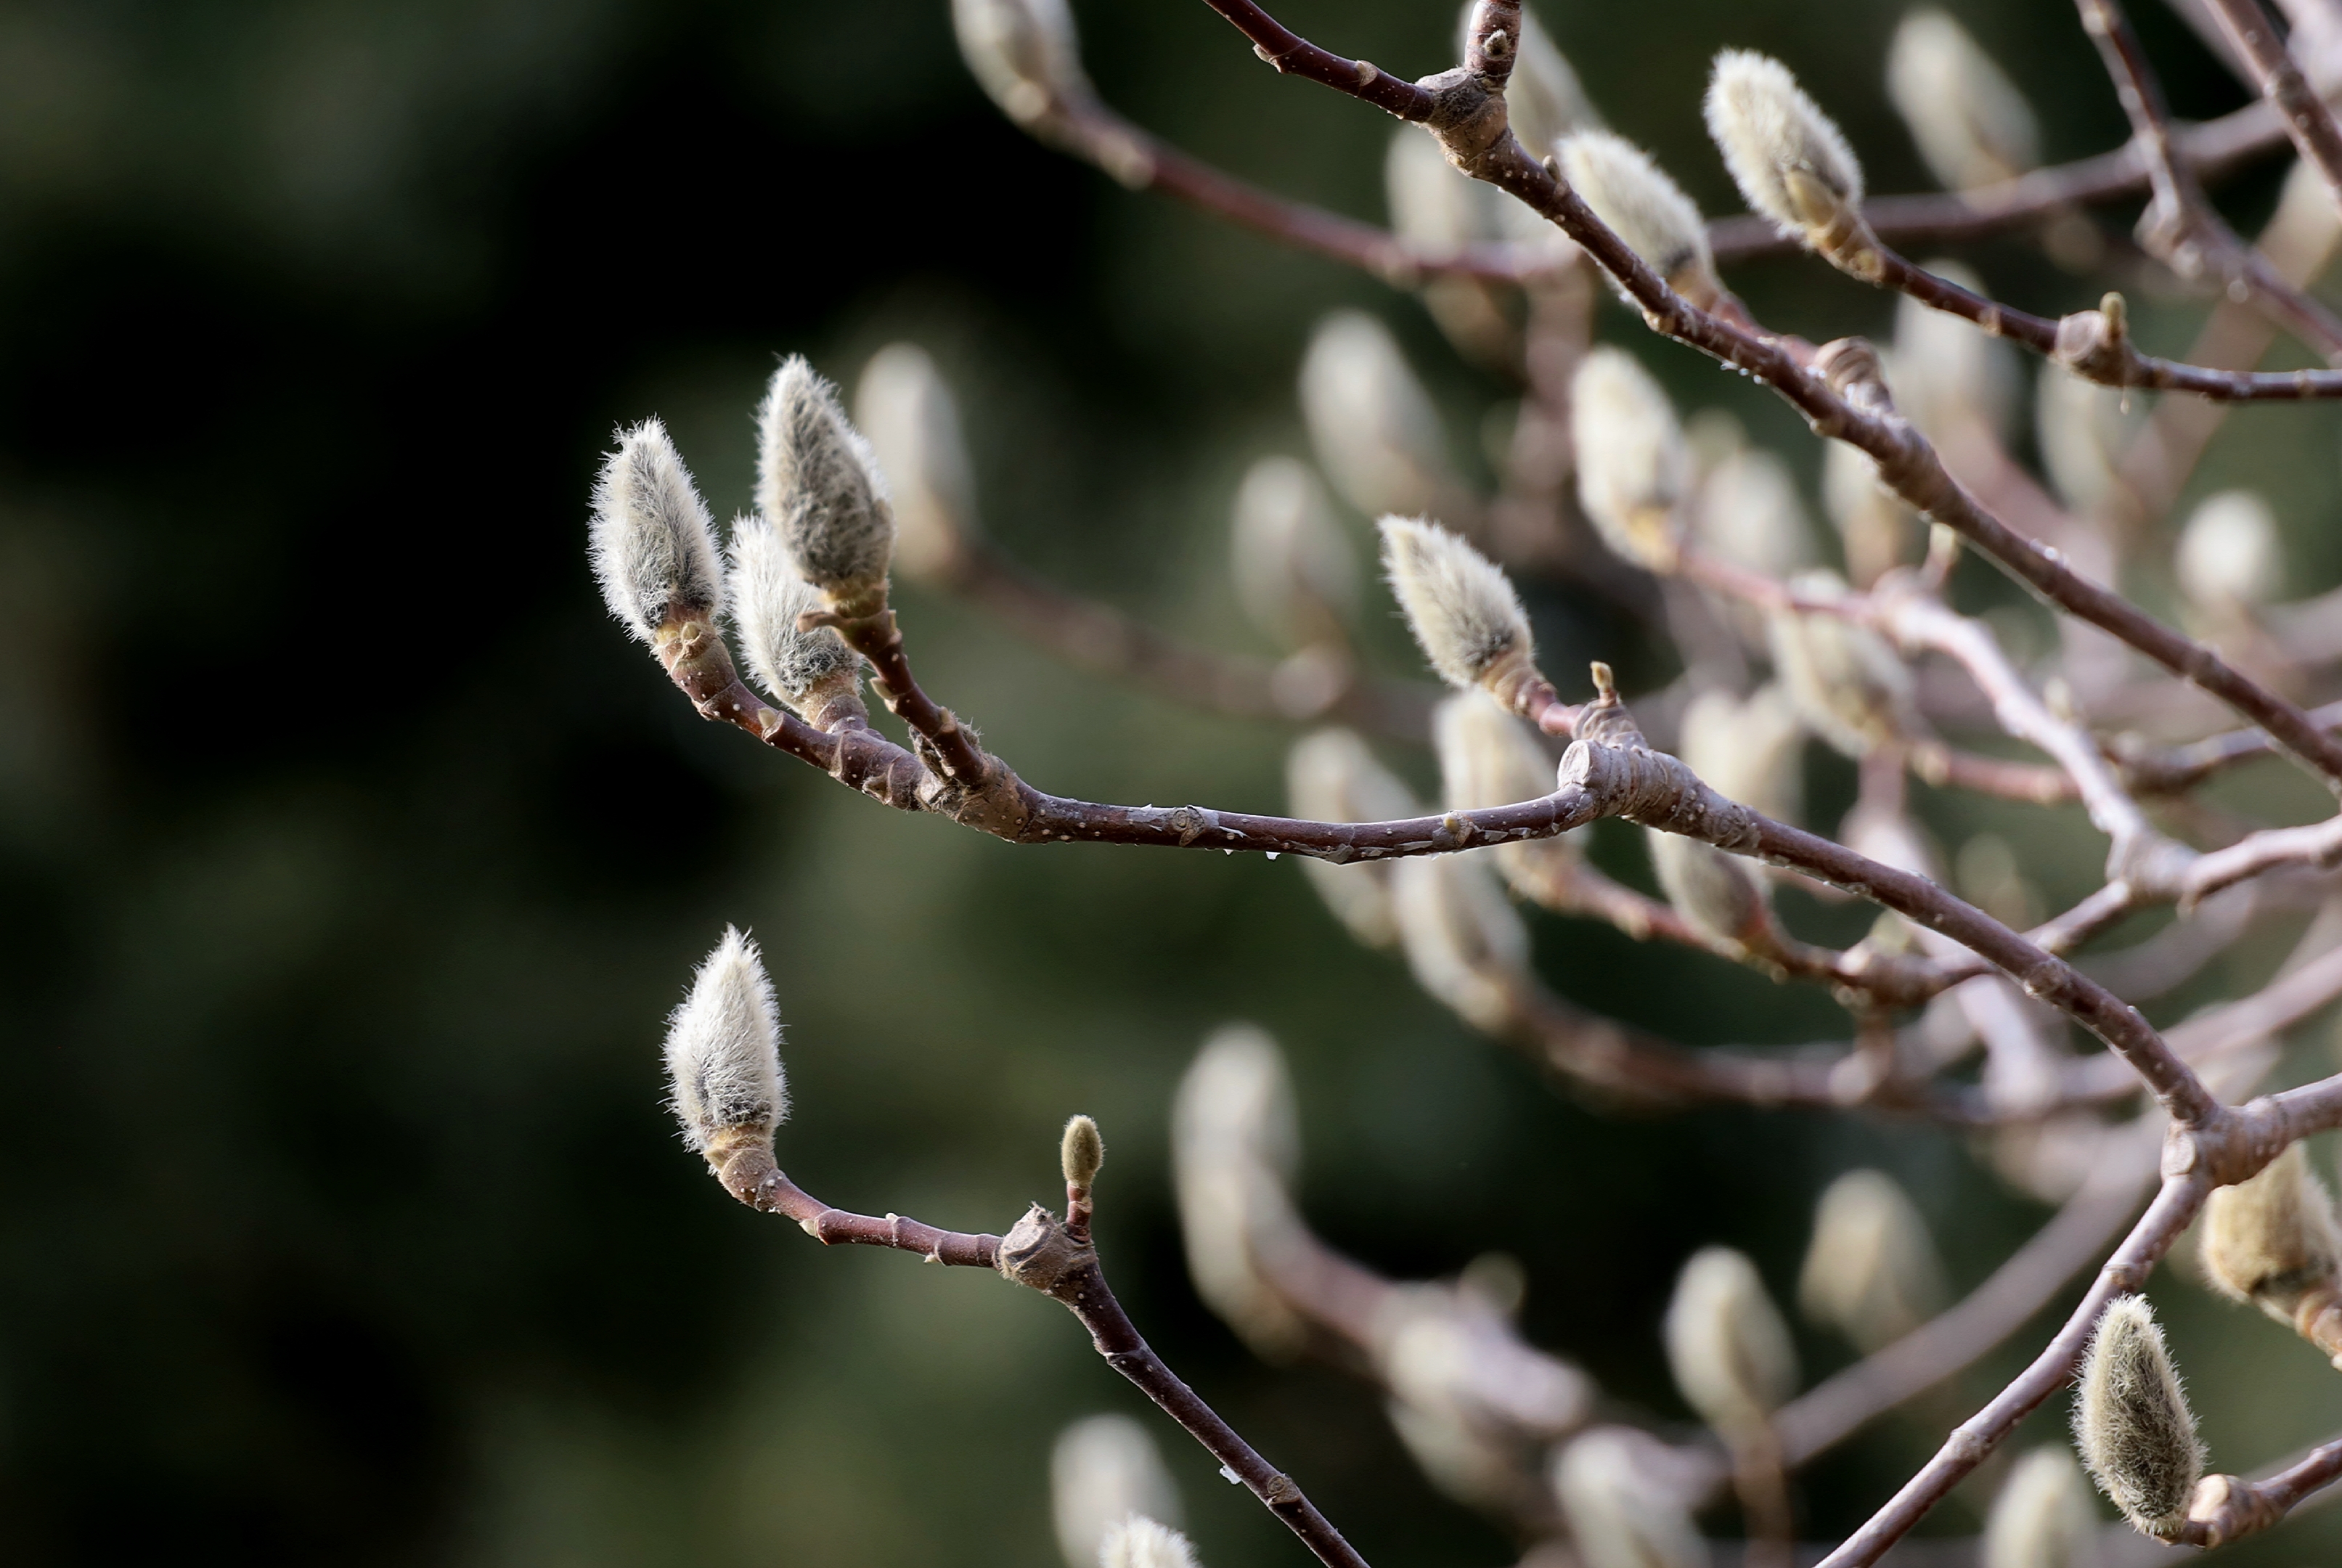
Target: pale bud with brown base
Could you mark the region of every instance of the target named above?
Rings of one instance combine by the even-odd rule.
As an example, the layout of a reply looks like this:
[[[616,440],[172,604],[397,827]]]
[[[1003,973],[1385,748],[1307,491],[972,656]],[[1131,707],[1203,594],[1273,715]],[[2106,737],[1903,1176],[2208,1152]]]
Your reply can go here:
[[[1965,190],[2015,177],[2036,167],[2039,160],[2039,127],[2029,104],[1995,61],[1957,22],[1942,10],[1925,5],[1907,13],[1890,43],[1887,70],[1887,94],[1929,168],[1947,189]]]
[[[1878,634],[1841,616],[1822,612],[1790,609],[1775,612],[1770,620],[1770,647],[1777,673],[1803,721],[1820,737],[1847,756],[1860,758],[1877,746],[1919,733],[1911,671]],[[1793,590],[1810,598],[1843,594],[1846,585],[1831,573],[1803,574],[1789,584]]]
[[[1507,575],[1465,540],[1443,527],[1422,519],[1385,516],[1380,522],[1385,572],[1417,642],[1434,670],[1454,687],[1484,689],[1508,711],[1529,715],[1554,701],[1552,687],[1534,664],[1534,641],[1526,614]]]
[[[1414,976],[1424,990],[1476,1027],[1492,1033],[1505,1029],[1513,1018],[1517,984],[1527,974],[1530,945],[1526,928],[1486,865],[1458,854],[1403,857],[1394,866],[1391,889],[1403,949]]]
[[[831,626],[800,630],[800,616],[823,610],[820,593],[800,577],[776,528],[763,516],[745,516],[735,520],[728,549],[730,611],[751,673],[768,694],[818,728],[828,730],[846,721],[866,719],[867,711],[859,693],[864,662]]]
[[[689,996],[670,1016],[665,1051],[671,1102],[687,1144],[719,1171],[735,1154],[769,1147],[774,1132],[789,1113],[786,1079],[778,1054],[780,1030],[772,987],[755,941],[727,926],[720,944],[697,968]]]
[[[2239,489],[2217,493],[2199,504],[2182,530],[2174,560],[2177,583],[2192,606],[2212,621],[2231,620],[2277,599],[2285,588],[2285,573],[2282,540],[2276,516],[2268,503],[2256,492]]]
[[[953,25],[963,56],[982,88],[1010,118],[1028,127],[1048,122],[1063,100],[1088,96],[1089,89],[1080,64],[1077,36],[1066,0],[952,0]]]
[[[2140,1533],[2167,1539],[2180,1533],[2206,1459],[2195,1422],[2153,1312],[2142,1295],[2117,1297],[2101,1314],[2083,1362],[2072,1420],[2077,1446],[2095,1482]]]
[[[1102,1542],[1097,1561],[1099,1568],[1199,1568],[1191,1544],[1184,1534],[1147,1517],[1133,1517],[1110,1529]]]
[[[1232,513],[1231,552],[1234,579],[1242,607],[1263,632],[1288,648],[1340,642],[1357,606],[1359,571],[1351,542],[1335,518],[1322,484],[1307,465],[1291,457],[1271,456],[1254,463],[1239,484]]]
[[[1481,692],[1458,693],[1442,702],[1434,715],[1435,747],[1440,763],[1444,803],[1452,810],[1479,810],[1541,798],[1556,789],[1555,764],[1530,728]],[[1569,834],[1497,845],[1485,852],[1516,894],[1549,907],[1564,906],[1582,854],[1578,835]]]
[[[1563,139],[1556,151],[1565,180],[1631,250],[1678,294],[1702,310],[1712,308],[1724,297],[1725,290],[1716,273],[1705,222],[1691,198],[1639,147],[1611,132],[1587,129]]]
[[[1681,427],[1664,391],[1630,354],[1604,346],[1588,353],[1575,375],[1571,391],[1573,438],[1577,455],[1579,500],[1606,545],[1620,556],[1663,574],[1676,566],[1684,528],[1683,505],[1688,484],[1689,460]]]
[[[1877,464],[1868,455],[1846,442],[1829,442],[1825,448],[1822,490],[1825,507],[1840,536],[1849,576],[1856,585],[1867,588],[1891,568],[1917,561],[1927,534],[1919,515],[1881,484]]]
[[[2207,1275],[2225,1295],[2258,1306],[2268,1316],[2293,1328],[2342,1366],[2342,1233],[2337,1233],[2333,1199],[2309,1165],[2304,1145],[2297,1143],[2251,1180],[2213,1192],[2204,1212],[2200,1259]]]
[[[1172,1113],[1173,1177],[1188,1270],[1198,1296],[1257,1353],[1279,1361],[1296,1353],[1307,1339],[1307,1327],[1263,1273],[1257,1256],[1298,1225],[1286,1188],[1299,1159],[1299,1136],[1289,1077],[1276,1041],[1252,1025],[1233,1024],[1216,1031],[1206,1042],[1177,1087]]]
[[[593,567],[611,613],[635,637],[655,645],[686,624],[713,624],[724,607],[723,581],[711,517],[662,422],[653,418],[618,432],[618,447],[606,456],[594,488],[589,544]]]
[[[885,606],[895,524],[883,476],[867,441],[854,428],[839,405],[835,389],[799,355],[791,357],[775,373],[759,410],[758,509],[773,524],[799,574],[822,592],[831,611],[848,617],[872,614]]]
[[[1876,242],[1859,211],[1865,187],[1861,168],[1844,135],[1778,61],[1751,51],[1727,50],[1716,55],[1704,108],[1708,133],[1723,153],[1729,172],[1751,208],[1772,222],[1777,231],[1857,275],[1877,276],[1878,262]]]

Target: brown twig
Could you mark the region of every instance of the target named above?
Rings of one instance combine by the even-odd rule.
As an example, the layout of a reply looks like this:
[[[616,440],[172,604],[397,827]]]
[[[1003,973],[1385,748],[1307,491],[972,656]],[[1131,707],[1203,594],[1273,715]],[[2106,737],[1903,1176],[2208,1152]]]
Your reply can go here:
[[[2207,0],[2222,28],[2250,68],[2267,101],[2279,110],[2286,131],[2303,157],[2318,169],[2337,203],[2342,205],[2342,133],[2330,110],[2293,59],[2259,0]]]
[[[2273,1476],[2257,1482],[2228,1474],[2211,1475],[2200,1483],[2177,1543],[2208,1549],[2271,1527],[2317,1492],[2342,1479],[2342,1439],[2326,1443]]]

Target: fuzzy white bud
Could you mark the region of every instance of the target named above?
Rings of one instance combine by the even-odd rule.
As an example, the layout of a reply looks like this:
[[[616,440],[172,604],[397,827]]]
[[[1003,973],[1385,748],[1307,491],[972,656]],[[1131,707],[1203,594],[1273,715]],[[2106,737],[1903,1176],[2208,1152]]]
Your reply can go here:
[[[1403,949],[1418,985],[1475,1026],[1492,1033],[1504,1029],[1514,1015],[1514,985],[1528,973],[1530,943],[1526,928],[1485,864],[1466,857],[1449,854],[1402,858],[1393,864],[1391,890]]]
[[[1336,519],[1321,484],[1307,465],[1289,457],[1266,457],[1252,464],[1239,486],[1232,514],[1231,549],[1234,577],[1241,604],[1261,631],[1289,647],[1337,640],[1357,604],[1359,569],[1351,542]]]
[[[1132,1517],[1109,1530],[1102,1542],[1097,1561],[1100,1568],[1199,1568],[1191,1544],[1184,1534],[1147,1517]]]
[[[728,548],[731,612],[750,671],[766,693],[812,721],[834,700],[857,692],[863,661],[831,627],[799,631],[798,615],[823,608],[819,593],[799,576],[776,529],[763,516],[736,518]]]
[[[1840,1176],[1822,1193],[1799,1280],[1798,1305],[1809,1319],[1834,1326],[1866,1353],[1874,1353],[1917,1326],[1940,1308],[1944,1294],[1943,1271],[1925,1221],[1907,1193],[1890,1176],[1875,1170],[1856,1170]]]
[[[1717,55],[1703,109],[1708,132],[1723,154],[1729,172],[1751,209],[1772,221],[1782,235],[1817,249],[1833,245],[1849,224],[1858,225],[1863,189],[1862,170],[1844,135],[1777,60],[1750,51],[1726,50]]]
[[[1435,672],[1458,688],[1494,684],[1526,664],[1535,651],[1527,617],[1506,574],[1458,535],[1425,520],[1386,516],[1379,523],[1384,569],[1416,640]]]
[[[1299,1137],[1289,1078],[1276,1042],[1257,1027],[1237,1024],[1218,1030],[1207,1040],[1176,1092],[1172,1118],[1173,1174],[1189,1273],[1198,1295],[1256,1352],[1279,1359],[1294,1354],[1306,1340],[1306,1327],[1259,1272],[1256,1248],[1274,1243],[1298,1225],[1285,1187],[1299,1159]]]
[[[1440,512],[1459,492],[1436,412],[1391,334],[1378,320],[1359,311],[1345,310],[1325,316],[1311,336],[1299,374],[1299,394],[1303,414],[1322,471],[1346,502],[1365,514]]]
[[[1540,798],[1556,788],[1556,764],[1527,724],[1477,691],[1456,694],[1443,701],[1434,714],[1434,739],[1442,775],[1443,799],[1451,810],[1477,810]],[[1581,854],[1577,834],[1500,844],[1486,852],[1507,884],[1523,897],[1555,907],[1564,902]]]
[[[1773,944],[1774,931],[1767,885],[1753,863],[1704,842],[1656,829],[1645,830],[1656,879],[1670,904],[1696,930],[1709,940],[1736,949],[1763,950]]]
[[[2098,1568],[2097,1518],[2087,1482],[2068,1453],[2057,1446],[2036,1449],[2017,1460],[1994,1499],[1984,1532],[1980,1568]]]
[[[2223,1294],[2258,1305],[2269,1316],[2292,1327],[2302,1321],[2301,1307],[2314,1300],[2313,1309],[2331,1304],[2342,1291],[2342,1235],[2337,1233],[2333,1199],[2308,1164],[2305,1146],[2297,1143],[2248,1182],[2214,1190],[2206,1205],[2200,1255],[2206,1273]]]
[[[1888,569],[1915,560],[1924,527],[1917,514],[1881,484],[1876,463],[1865,453],[1844,442],[1826,443],[1822,490],[1825,508],[1840,535],[1848,572],[1856,584],[1867,586]]]
[[[1524,5],[1520,14],[1520,37],[1506,94],[1509,124],[1522,145],[1541,157],[1564,135],[1604,123],[1586,94],[1578,75],[1536,16]],[[1459,15],[1456,57],[1461,59],[1468,50],[1472,16],[1476,0],[1466,0]]]
[[[1767,684],[1744,699],[1716,689],[1697,694],[1686,705],[1680,724],[1677,755],[1702,779],[1719,793],[1779,822],[1794,824],[1802,818],[1804,730],[1790,698],[1777,684]]]
[[[1832,746],[1851,757],[1862,756],[1877,744],[1916,733],[1918,724],[1910,671],[1877,634],[1835,614],[1790,610],[1770,616],[1770,648],[1777,674],[1804,722]],[[1802,593],[1818,596],[1844,591],[1844,584],[1830,573],[1803,574],[1790,584]]]
[[[2182,531],[2176,555],[2176,572],[2181,590],[2197,608],[2215,616],[2267,604],[2281,595],[2286,583],[2282,541],[2274,511],[2261,495],[2249,490],[2230,490],[2209,496],[2196,508]]]
[[[1702,309],[1713,305],[1724,292],[1715,269],[1704,220],[1691,198],[1639,147],[1609,131],[1586,130],[1563,139],[1556,152],[1566,182],[1631,250],[1681,295]]]
[[[772,987],[756,942],[728,925],[719,944],[697,968],[690,994],[670,1017],[665,1049],[672,1105],[691,1149],[711,1153],[737,1136],[766,1139],[788,1114],[788,1099],[778,1052],[780,1031]]]
[[[1497,203],[1510,199],[1486,183],[1471,178],[1449,164],[1438,143],[1415,125],[1397,125],[1386,156],[1384,175],[1386,203],[1394,231],[1407,240],[1427,246],[1458,248],[1492,238],[1498,233]]]
[[[1560,1451],[1554,1462],[1551,1482],[1585,1568],[1708,1568],[1709,1552],[1684,1503],[1661,1480],[1667,1466],[1663,1446],[1646,1433],[1613,1426],[1586,1432]]]
[[[1767,1293],[1752,1261],[1729,1247],[1711,1246],[1695,1254],[1683,1269],[1665,1317],[1664,1334],[1671,1373],[1687,1404],[1726,1435],[1754,1431],[1795,1392],[1798,1380],[1797,1363],[1788,1331]]]
[[[2193,1417],[2152,1309],[2142,1295],[2117,1297],[2100,1316],[2084,1360],[2072,1418],[2077,1446],[2094,1480],[2139,1532],[2167,1538],[2182,1525],[2205,1460]]]
[[[1682,506],[1688,483],[1688,457],[1681,426],[1665,393],[1633,355],[1614,347],[1598,347],[1585,356],[1574,376],[1571,393],[1573,441],[1577,456],[1579,500],[1606,546],[1621,556],[1661,574],[1673,570],[1683,530]]]
[[[2123,452],[2144,418],[2144,410],[2128,408],[2126,390],[2087,381],[2054,363],[2045,363],[2038,376],[2034,406],[2037,443],[2053,487],[2073,510],[2087,511],[2102,506],[2116,487]]]
[[[1086,95],[1088,88],[1081,69],[1076,35],[1066,0],[952,0],[953,23],[962,55],[980,85],[1002,110],[1021,125],[1044,119],[1059,98]]]
[[[1346,729],[1327,728],[1301,738],[1288,754],[1286,775],[1288,806],[1296,817],[1310,821],[1351,822],[1399,820],[1422,814],[1420,806],[1401,779],[1381,764],[1360,737]],[[1388,889],[1392,862],[1361,861],[1340,864],[1304,856],[1299,864],[1327,906],[1359,942],[1375,948],[1390,947],[1399,935]]]
[[[802,355],[787,359],[773,376],[757,414],[760,435],[757,494],[758,509],[772,521],[801,576],[833,597],[854,603],[884,586],[893,541],[894,522],[884,480],[868,444],[846,418],[833,385],[819,376]]]
[[[882,347],[866,365],[856,387],[855,420],[866,435],[887,484],[896,525],[894,559],[911,576],[925,582],[950,576],[977,526],[973,467],[964,441],[956,398],[926,351],[906,342]]]
[[[1946,187],[1962,191],[2015,176],[2034,168],[2039,161],[2039,130],[2030,105],[1995,61],[1952,16],[1930,5],[1908,12],[1897,27],[1887,51],[1887,92],[1929,168]]]
[[[1099,1414],[1072,1423],[1061,1433],[1053,1449],[1050,1466],[1053,1522],[1066,1568],[1096,1568],[1102,1546],[1113,1528],[1136,1515],[1178,1524],[1183,1518],[1178,1495],[1153,1439],[1140,1423],[1122,1414]]]
[[[1903,295],[1897,303],[1894,336],[1884,367],[1898,409],[1931,441],[1946,443],[1965,420],[1997,435],[2006,428],[2014,399],[2017,372],[2012,347],[1962,318]],[[1986,294],[1983,278],[1956,261],[1930,260],[1926,270],[1974,294]]]
[[[661,627],[691,620],[712,621],[723,608],[722,581],[711,517],[662,422],[655,417],[617,432],[618,448],[607,455],[595,484],[589,544],[592,564],[610,612],[636,637],[648,643]]]
[[[1816,529],[1787,464],[1774,453],[1761,448],[1742,448],[1723,457],[1701,478],[1693,512],[1694,529],[1705,547],[1726,561],[1773,577],[1785,577],[1816,564]]]

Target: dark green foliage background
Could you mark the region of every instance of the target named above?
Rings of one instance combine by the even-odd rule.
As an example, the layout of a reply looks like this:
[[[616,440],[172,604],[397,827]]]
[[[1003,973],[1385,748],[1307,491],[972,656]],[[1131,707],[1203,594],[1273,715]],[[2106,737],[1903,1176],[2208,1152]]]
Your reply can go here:
[[[1918,1194],[1963,1284],[2039,1220],[1945,1135],[1852,1121],[1716,1112],[1658,1121],[1591,1115],[1420,997],[1396,962],[1352,946],[1287,864],[1096,850],[1019,850],[872,805],[693,716],[601,613],[581,553],[587,481],[616,422],[664,414],[720,512],[747,500],[751,403],[776,353],[801,349],[841,378],[891,337],[927,342],[966,398],[989,527],[1028,563],[1194,637],[1250,648],[1220,565],[1226,503],[1245,462],[1299,444],[1290,373],[1315,315],[1338,302],[1374,309],[1416,351],[1465,452],[1497,389],[1456,365],[1411,299],[1113,185],[1013,133],[961,75],[940,0],[886,8],[794,0],[296,0],[235,5],[12,0],[0,29],[0,1561],[576,1564],[1047,1564],[1045,1456],[1065,1420],[1138,1404],[1054,1307],[981,1276],[813,1246],[728,1203],[676,1144],[658,1104],[660,1020],[726,921],[754,925],[776,971],[798,1104],[783,1160],[831,1202],[992,1229],[1053,1188],[1056,1127],[1080,1108],[1107,1130],[1103,1240],[1130,1306],[1163,1351],[1387,1567],[1509,1563],[1507,1543],[1419,1483],[1366,1392],[1323,1371],[1258,1366],[1191,1295],[1166,1190],[1167,1094],[1206,1030],[1251,1017],[1282,1035],[1302,1084],[1310,1214],[1336,1241],[1394,1273],[1435,1274],[1498,1247],[1527,1263],[1533,1337],[1586,1362],[1626,1408],[1677,1420],[1655,1324],[1680,1259],[1708,1240],[1746,1247],[1787,1292],[1815,1193],[1849,1164],[1885,1164]],[[1102,798],[1276,805],[1285,734],[1186,713],[1052,666],[999,626],[906,589],[904,616],[927,682],[1042,785]],[[1716,211],[1734,205],[1696,117],[1706,55],[1726,42],[1778,50],[1844,118],[1883,190],[1923,182],[1877,87],[1889,6],[1696,3],[1548,13],[1600,103]],[[1277,187],[1377,215],[1384,121],[1267,72],[1195,0],[1082,5],[1093,74],[1136,119]],[[2158,1281],[2218,1459],[2247,1468],[2342,1423],[2342,1386],[2278,1331]],[[1820,999],[1548,920],[1540,964],[1577,997],[1697,1040],[1807,1038],[1839,1024]],[[2286,512],[2305,588],[2336,576],[2333,418],[2318,410],[2257,414],[2217,449],[2206,485],[2249,474]],[[2031,92],[2061,157],[2112,145],[2122,120],[2070,15],[2000,0],[1960,10]],[[1410,75],[1446,61],[1446,0],[1289,0],[1296,25]],[[1889,1420],[1811,1475],[1807,1533],[1847,1529],[1922,1456],[1938,1426]],[[1163,1429],[1211,1568],[1297,1562],[1276,1528]],[[1735,277],[1770,317],[1817,336],[1885,327],[1883,302],[1807,265],[1766,264]],[[1930,802],[1942,833],[2009,832],[2053,897],[2089,886],[2094,841],[2079,821]],[[1816,457],[1792,419],[1686,354],[1645,347],[1688,406],[1725,401],[1810,474]],[[1592,606],[1539,602],[1556,670],[1601,652],[1645,680],[1667,672]],[[2214,114],[2241,98],[2164,12],[2140,16],[2183,113]],[[2093,291],[2003,244],[1975,258],[2016,298],[2064,309]],[[2319,1561],[2335,1541],[2301,1525],[2236,1561]],[[2275,946],[2247,950],[2173,1007],[2267,972]],[[2183,342],[2189,308],[2145,301],[2149,333]],[[2240,216],[2267,208],[2267,172],[2232,188]],[[1843,807],[1847,779],[1820,770],[1817,820]],[[2320,1024],[2287,1072],[2328,1061]]]

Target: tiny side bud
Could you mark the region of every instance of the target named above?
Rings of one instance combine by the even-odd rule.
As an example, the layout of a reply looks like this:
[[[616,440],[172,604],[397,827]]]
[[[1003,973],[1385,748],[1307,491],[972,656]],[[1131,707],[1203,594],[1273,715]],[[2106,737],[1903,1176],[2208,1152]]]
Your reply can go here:
[[[824,592],[833,607],[847,614],[869,614],[883,603],[895,529],[890,503],[874,454],[839,406],[835,388],[799,355],[786,361],[774,375],[758,413],[760,438],[757,498],[759,509],[772,521],[800,575]]]
[[[1106,1152],[1101,1134],[1094,1120],[1086,1114],[1076,1114],[1066,1124],[1061,1141],[1061,1165],[1064,1177],[1069,1187],[1086,1189],[1092,1186],[1102,1165]]]
[[[2206,1460],[2192,1414],[2154,1313],[2144,1297],[2134,1294],[2117,1298],[2101,1315],[2084,1359],[2073,1418],[2076,1443],[2095,1482],[2141,1533],[2167,1539],[2179,1533]]]
[[[635,636],[648,643],[664,628],[691,621],[712,622],[723,607],[722,581],[711,517],[662,422],[655,417],[617,432],[618,447],[606,456],[595,485],[589,541],[592,564],[610,611]]]

